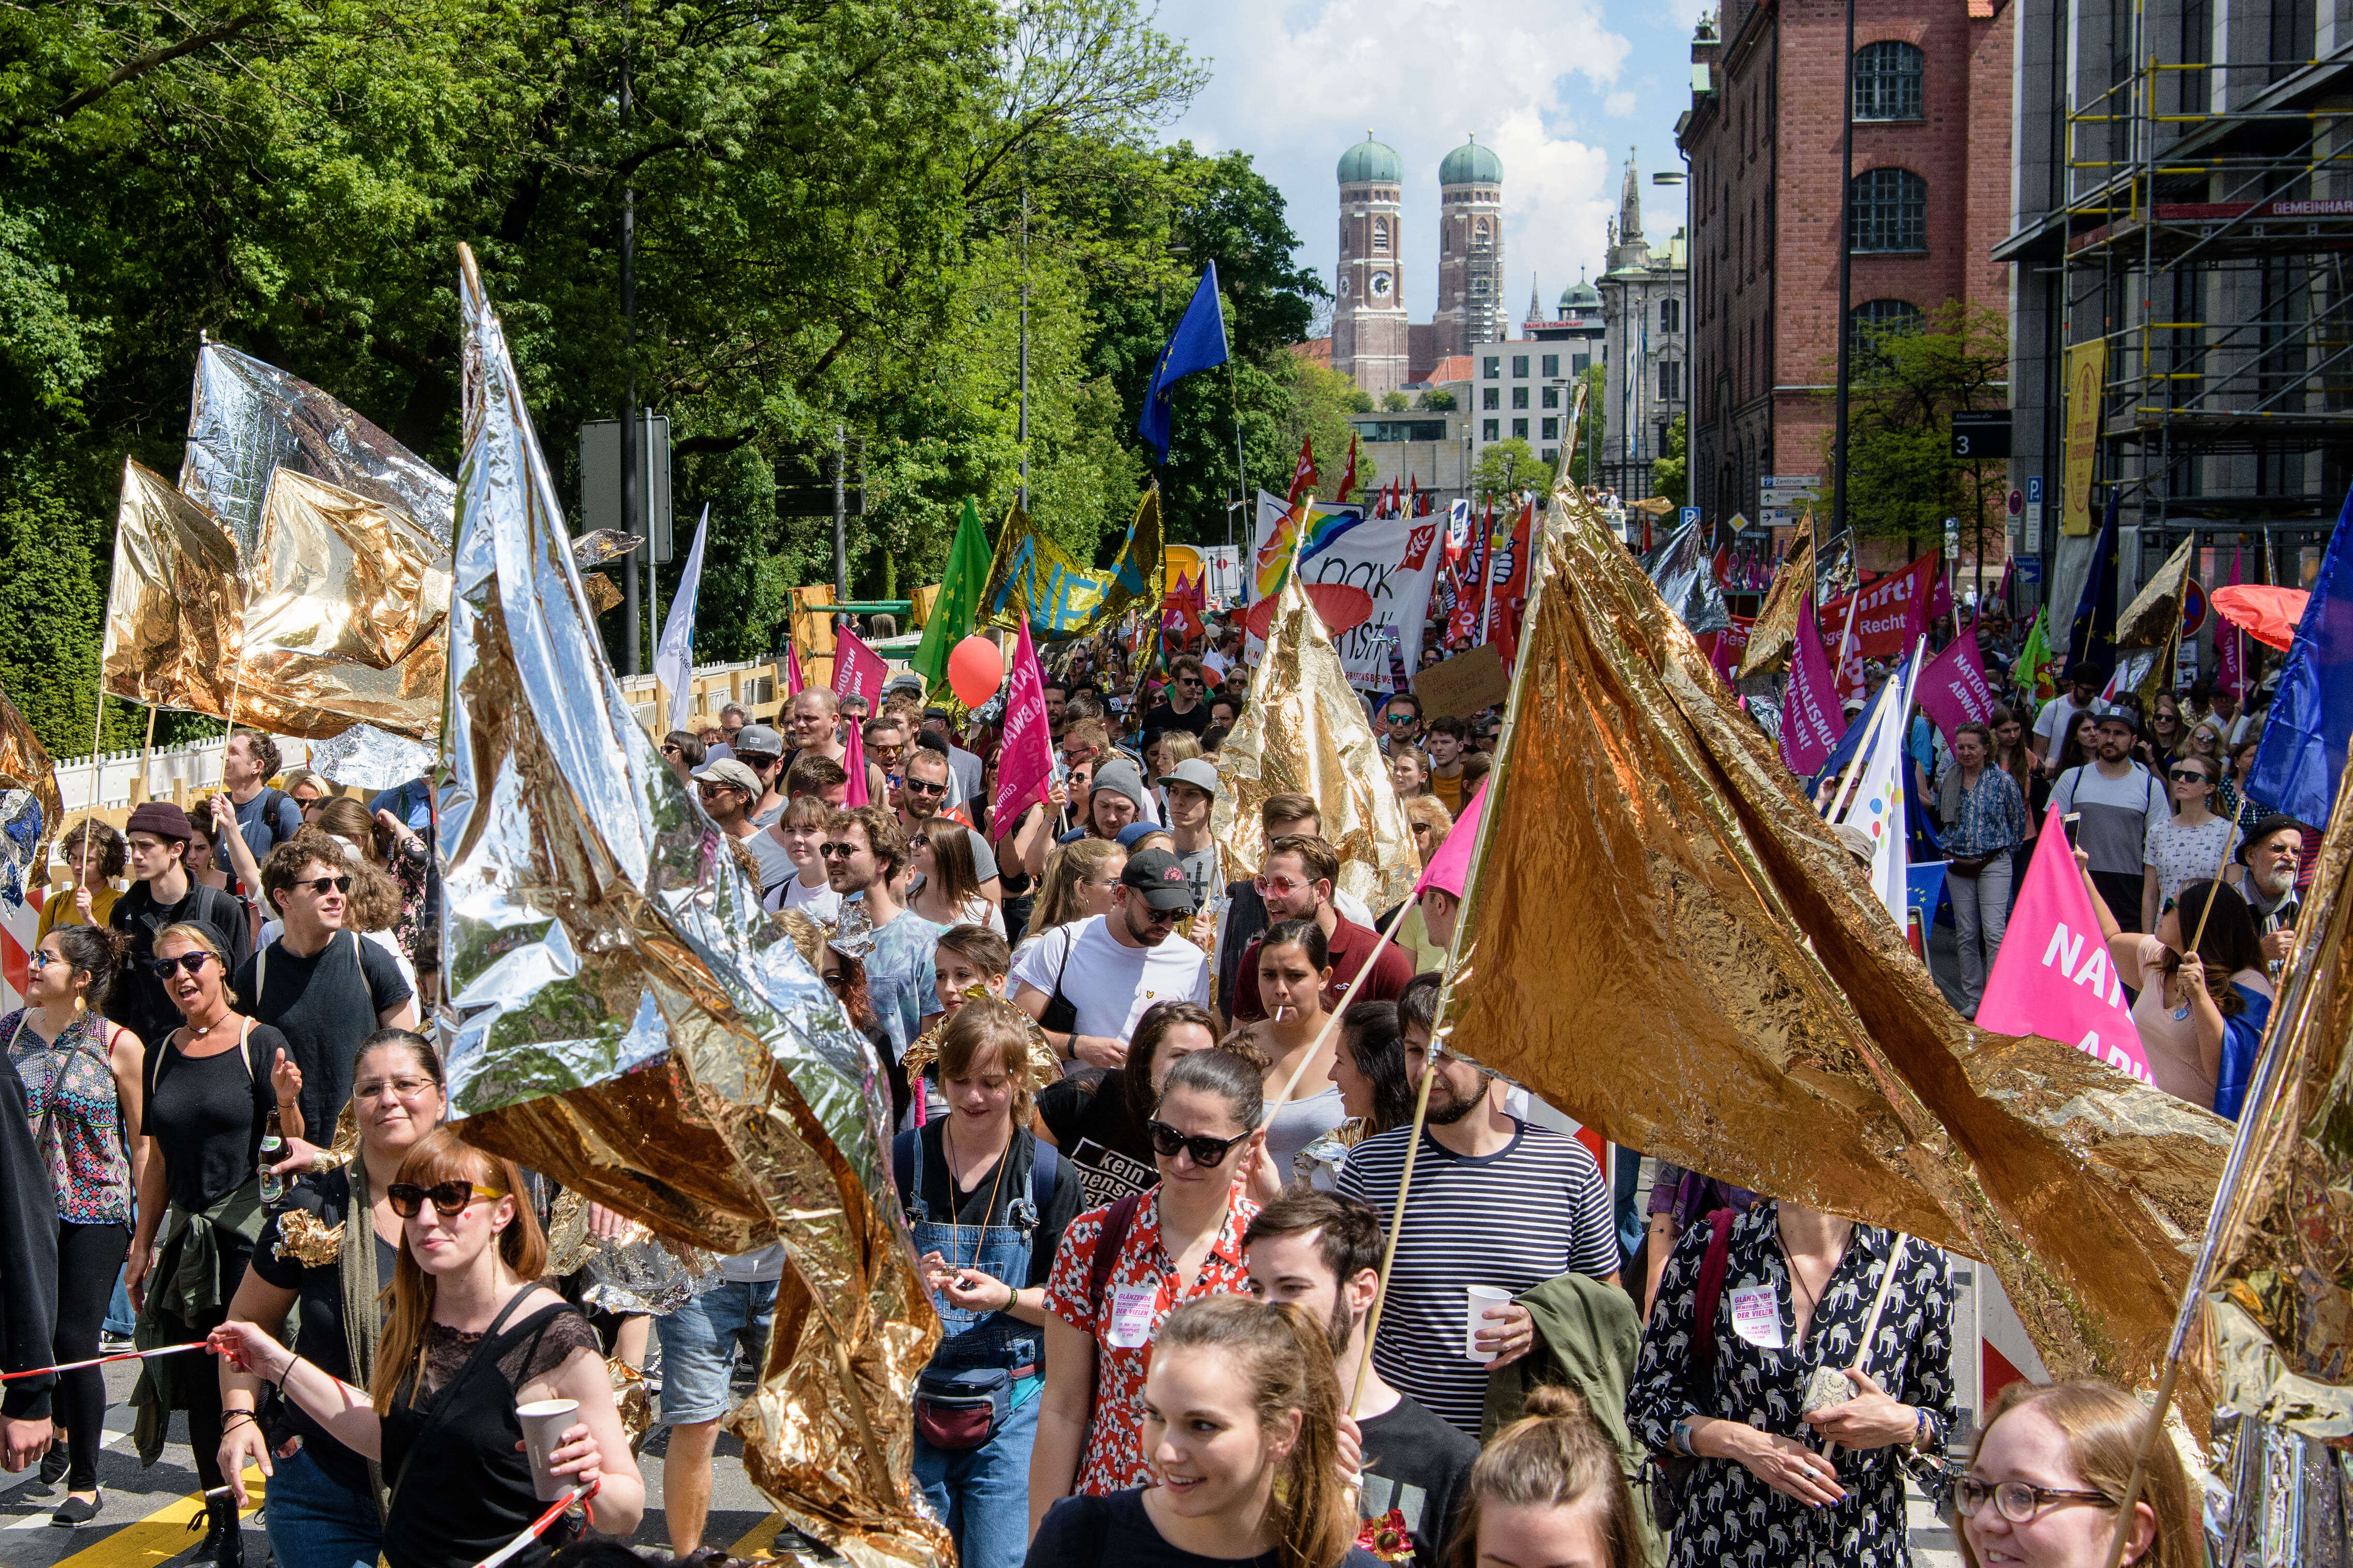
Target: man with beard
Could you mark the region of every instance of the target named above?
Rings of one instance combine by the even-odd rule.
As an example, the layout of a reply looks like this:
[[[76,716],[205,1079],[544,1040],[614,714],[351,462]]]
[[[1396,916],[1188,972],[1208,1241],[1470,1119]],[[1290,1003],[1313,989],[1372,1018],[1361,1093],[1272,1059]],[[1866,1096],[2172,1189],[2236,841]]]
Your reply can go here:
[[[1176,855],[1153,847],[1131,856],[1113,893],[1113,910],[1045,932],[1013,966],[1014,1003],[1041,1025],[1050,1046],[1060,1058],[1108,1068],[1123,1064],[1136,1022],[1156,1002],[1181,1001],[1208,1005],[1212,994],[1206,955],[1189,942],[1170,940],[1197,907],[1190,882]]]
[[[2275,967],[2286,959],[2294,948],[2301,902],[2295,885],[2303,843],[2303,824],[2290,816],[2275,814],[2260,818],[2238,849],[2238,857],[2247,872],[2242,887],[2267,960]]]
[[[2146,848],[2150,831],[2172,819],[2164,784],[2130,758],[2138,728],[2136,717],[2126,709],[2102,714],[2097,721],[2095,761],[2061,773],[2053,786],[2047,807],[2047,816],[2063,822],[2069,813],[2081,813],[2076,844],[2090,856],[2090,874],[2124,930],[2138,930]]]
[[[1528,1352],[1535,1340],[1528,1310],[1506,1300],[1489,1307],[1476,1341],[1494,1360],[1476,1363],[1462,1353],[1467,1286],[1493,1287],[1514,1296],[1567,1272],[1579,1272],[1616,1284],[1620,1263],[1612,1194],[1594,1157],[1574,1137],[1522,1122],[1506,1110],[1507,1086],[1492,1072],[1430,1048],[1440,976],[1416,975],[1399,1004],[1409,1085],[1419,1090],[1421,1073],[1430,1072],[1426,1136],[1418,1155],[1373,1355],[1379,1374],[1474,1440],[1481,1430],[1489,1372]],[[1385,1229],[1395,1212],[1412,1129],[1402,1127],[1371,1136],[1351,1152],[1337,1182],[1340,1194],[1370,1205]]]
[[[1354,1391],[1366,1352],[1366,1324],[1377,1290],[1384,1238],[1377,1215],[1362,1203],[1300,1184],[1261,1209],[1244,1237],[1251,1294],[1261,1301],[1299,1303],[1324,1321],[1341,1390]],[[1360,1518],[1380,1519],[1395,1510],[1410,1536],[1417,1568],[1434,1568],[1445,1561],[1455,1510],[1480,1446],[1373,1372],[1355,1408],[1363,1454]]]
[[[1311,834],[1289,834],[1269,842],[1254,888],[1267,910],[1270,923],[1292,920],[1314,921],[1324,933],[1332,975],[1324,990],[1325,1005],[1337,1008],[1345,994],[1349,1002],[1398,1000],[1413,976],[1407,957],[1394,946],[1381,948],[1377,931],[1343,917],[1335,904],[1339,856],[1324,839]],[[1259,938],[1241,955],[1229,1014],[1235,1023],[1252,1022],[1267,1016],[1259,984]],[[1373,970],[1357,983],[1369,960]]]

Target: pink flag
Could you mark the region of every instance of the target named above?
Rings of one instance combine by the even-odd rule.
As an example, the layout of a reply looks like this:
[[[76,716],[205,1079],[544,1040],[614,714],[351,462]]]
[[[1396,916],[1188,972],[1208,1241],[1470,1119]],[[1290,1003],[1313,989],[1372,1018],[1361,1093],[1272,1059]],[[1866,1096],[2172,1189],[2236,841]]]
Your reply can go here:
[[[1982,1028],[2002,1034],[2040,1036],[2067,1043],[2146,1083],[2155,1083],[2071,847],[2056,821],[2046,821],[1987,984],[1975,1022]]]
[[[864,697],[871,711],[879,702],[888,672],[884,660],[846,626],[838,633],[832,686],[837,694],[845,699],[854,696]]]
[[[1018,622],[1017,645],[1010,677],[997,763],[997,793],[990,805],[989,823],[1011,825],[1032,801],[1044,798],[1052,774],[1053,760],[1042,679],[1026,616]]]
[[[1915,693],[1915,700],[1942,733],[1949,746],[1959,725],[1968,721],[1984,722],[1991,717],[1995,703],[1985,674],[1974,624],[1925,668]]]
[[[797,695],[805,688],[806,682],[798,655],[797,643],[788,641],[786,668],[788,690],[788,698]]]
[[[1412,890],[1417,898],[1424,889],[1434,887],[1459,899],[1463,896],[1470,859],[1479,827],[1488,782],[1482,778],[1477,785],[1462,814],[1457,817],[1445,841],[1422,871]]]
[[[2244,653],[2242,630],[2226,617],[2219,617],[2215,636],[2217,671],[2217,689],[2223,690],[2242,700],[2244,697]],[[2235,548],[2230,583],[2234,586],[2241,583],[2241,552]]]
[[[857,807],[871,804],[885,805],[889,803],[872,801],[869,785],[869,769],[863,748],[861,723],[849,723],[843,764],[849,777],[844,801],[846,807]]]
[[[1810,778],[1820,772],[1846,727],[1833,675],[1815,631],[1810,594],[1801,600],[1798,624],[1793,629],[1791,665],[1782,701],[1779,743],[1784,762],[1800,777]]]

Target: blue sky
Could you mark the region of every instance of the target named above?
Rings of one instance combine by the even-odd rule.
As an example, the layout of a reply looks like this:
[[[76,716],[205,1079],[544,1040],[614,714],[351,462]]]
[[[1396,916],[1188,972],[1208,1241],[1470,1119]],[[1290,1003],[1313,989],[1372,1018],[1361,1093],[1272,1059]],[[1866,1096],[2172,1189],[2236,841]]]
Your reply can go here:
[[[1532,269],[1548,308],[1579,271],[1598,272],[1630,148],[1639,148],[1645,231],[1661,245],[1681,223],[1684,189],[1651,184],[1653,171],[1680,169],[1672,127],[1689,100],[1689,41],[1702,0],[1191,0],[1160,9],[1157,26],[1184,40],[1214,71],[1210,85],[1166,134],[1210,151],[1241,148],[1284,194],[1303,262],[1331,280],[1336,245],[1335,161],[1370,126],[1404,161],[1405,300],[1414,320],[1428,320],[1435,305],[1438,162],[1470,132],[1496,150],[1505,165],[1507,299],[1515,321],[1525,309]]]

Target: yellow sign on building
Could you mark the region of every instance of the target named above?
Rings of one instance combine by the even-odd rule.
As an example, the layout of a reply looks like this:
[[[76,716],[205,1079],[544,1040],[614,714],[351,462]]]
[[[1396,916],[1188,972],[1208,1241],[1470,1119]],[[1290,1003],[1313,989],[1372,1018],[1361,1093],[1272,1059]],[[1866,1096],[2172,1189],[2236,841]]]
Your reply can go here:
[[[2093,529],[2089,495],[2097,458],[2107,347],[2105,339],[2068,347],[2065,363],[2065,433],[2062,530],[2063,536],[2088,536]]]

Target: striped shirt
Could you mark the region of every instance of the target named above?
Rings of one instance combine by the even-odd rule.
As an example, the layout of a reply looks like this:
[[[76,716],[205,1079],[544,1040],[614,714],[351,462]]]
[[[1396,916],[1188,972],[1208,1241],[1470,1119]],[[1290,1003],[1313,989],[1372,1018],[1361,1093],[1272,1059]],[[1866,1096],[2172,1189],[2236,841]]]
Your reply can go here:
[[[1473,1439],[1480,1434],[1489,1369],[1464,1355],[1468,1302],[1463,1287],[1480,1284],[1506,1289],[1516,1295],[1567,1272],[1605,1277],[1620,1268],[1611,1194],[1596,1161],[1581,1143],[1567,1134],[1520,1123],[1511,1143],[1495,1154],[1476,1159],[1457,1155],[1426,1134],[1416,1160],[1409,1204],[1373,1354],[1381,1375]],[[1350,1153],[1338,1181],[1340,1194],[1368,1203],[1388,1226],[1408,1149],[1409,1129],[1369,1137]]]

